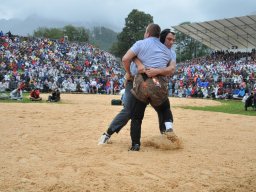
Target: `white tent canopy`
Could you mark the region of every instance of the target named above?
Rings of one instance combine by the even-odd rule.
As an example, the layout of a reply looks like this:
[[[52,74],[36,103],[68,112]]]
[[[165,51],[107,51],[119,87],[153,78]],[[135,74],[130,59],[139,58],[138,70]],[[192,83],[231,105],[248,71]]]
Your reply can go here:
[[[256,47],[256,15],[249,15],[247,16],[237,17],[226,19],[216,20],[203,22],[199,23],[195,23],[173,26],[177,30],[195,39],[214,50],[244,50],[248,51]]]

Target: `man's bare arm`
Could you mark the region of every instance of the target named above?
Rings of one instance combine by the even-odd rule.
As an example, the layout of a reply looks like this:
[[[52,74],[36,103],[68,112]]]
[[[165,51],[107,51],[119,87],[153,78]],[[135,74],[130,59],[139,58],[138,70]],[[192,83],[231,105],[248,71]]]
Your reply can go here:
[[[141,73],[145,73],[145,67],[141,61],[136,57],[135,57],[133,61],[134,61],[134,62],[137,66],[138,72]]]
[[[145,71],[145,72],[149,77],[153,77],[158,75],[165,76],[171,76],[175,73],[176,67],[176,63],[175,61],[171,61],[168,67],[164,68],[150,68]]]

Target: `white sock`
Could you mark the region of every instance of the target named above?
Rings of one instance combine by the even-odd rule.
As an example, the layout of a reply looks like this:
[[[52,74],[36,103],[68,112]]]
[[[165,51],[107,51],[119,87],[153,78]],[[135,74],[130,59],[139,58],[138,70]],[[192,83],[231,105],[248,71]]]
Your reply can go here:
[[[173,129],[173,123],[171,122],[165,122],[165,124],[166,130]]]

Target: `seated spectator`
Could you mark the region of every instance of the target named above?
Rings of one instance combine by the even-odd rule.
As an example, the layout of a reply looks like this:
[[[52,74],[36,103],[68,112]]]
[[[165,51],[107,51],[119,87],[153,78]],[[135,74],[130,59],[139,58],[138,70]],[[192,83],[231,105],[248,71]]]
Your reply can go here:
[[[238,94],[239,95],[237,96],[242,98],[245,94],[245,89],[243,88],[241,88]]]
[[[33,101],[39,101],[43,99],[40,97],[40,92],[38,88],[34,89],[30,92],[30,100]]]
[[[197,90],[197,97],[202,98],[204,97],[203,91],[201,87],[198,87]]]
[[[255,108],[254,98],[254,94],[252,92],[249,97],[246,99],[245,104],[245,111],[247,111],[247,108],[250,107]]]
[[[194,86],[191,91],[191,97],[197,97],[197,92],[198,94],[197,88],[198,87]]]
[[[80,92],[82,92],[82,88],[80,83],[77,83],[76,86],[76,92],[82,93]]]
[[[238,94],[234,94],[233,97],[235,99],[242,99],[245,95],[245,89],[244,88],[240,88]]]
[[[4,79],[3,81],[0,81],[0,93],[3,92],[7,91],[6,90],[6,87],[4,83]]]
[[[58,89],[54,89],[56,90],[53,90],[52,94],[49,96],[47,101],[50,102],[56,102],[60,101],[60,91]]]
[[[242,100],[242,101],[244,104],[249,96],[248,93],[245,93],[245,95]]]
[[[10,99],[15,100],[22,100],[23,98],[22,89],[16,88],[18,89],[14,89],[14,90],[10,92]]]
[[[203,89],[202,87],[203,98],[209,98],[208,90],[205,86]]]
[[[255,88],[254,93],[253,101],[254,105],[254,110],[256,110],[256,90]]]
[[[111,85],[110,80],[109,78],[106,82],[105,86],[106,94],[110,94],[111,92]]]
[[[114,95],[118,94],[120,90],[120,88],[118,84],[117,83],[114,87]]]
[[[23,90],[25,86],[25,83],[23,82],[21,83],[20,84],[17,89],[14,89],[14,90],[10,92],[10,99],[15,100],[22,100],[23,98]]]
[[[94,79],[93,79],[90,84],[91,90],[92,95],[93,94],[97,94],[98,92],[98,85],[96,80]]]
[[[5,93],[0,93],[0,100],[4,100],[9,99],[9,95],[8,95]]]

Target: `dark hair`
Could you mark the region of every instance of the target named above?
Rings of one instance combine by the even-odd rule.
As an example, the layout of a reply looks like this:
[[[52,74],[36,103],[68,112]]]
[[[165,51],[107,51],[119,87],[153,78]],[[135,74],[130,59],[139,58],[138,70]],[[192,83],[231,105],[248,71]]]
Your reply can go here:
[[[150,24],[149,24],[147,28],[147,32],[148,32],[150,36],[159,38],[161,30],[160,26],[157,24],[152,23]]]
[[[164,29],[160,34],[160,42],[164,44],[166,37],[169,33],[172,33],[174,35],[176,34],[170,30],[172,29]]]

